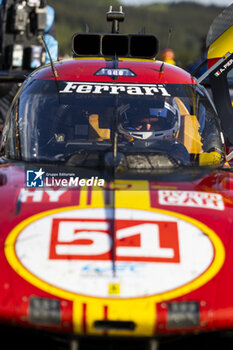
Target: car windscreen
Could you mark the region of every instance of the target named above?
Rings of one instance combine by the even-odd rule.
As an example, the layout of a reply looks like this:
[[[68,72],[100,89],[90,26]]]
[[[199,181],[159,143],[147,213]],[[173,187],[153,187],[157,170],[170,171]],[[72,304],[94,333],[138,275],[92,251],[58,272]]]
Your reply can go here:
[[[69,161],[74,165],[81,163],[86,166],[90,166],[98,164],[107,152],[112,152],[114,146],[117,151],[127,157],[140,156],[146,157],[146,163],[156,155],[163,157],[163,166],[183,165],[190,166],[220,164],[223,159],[223,147],[220,135],[219,123],[214,109],[202,88],[196,86],[176,84],[143,84],[94,83],[78,82],[33,80],[24,87],[13,105],[4,133],[4,147],[9,158],[15,158],[33,162],[65,163]]]

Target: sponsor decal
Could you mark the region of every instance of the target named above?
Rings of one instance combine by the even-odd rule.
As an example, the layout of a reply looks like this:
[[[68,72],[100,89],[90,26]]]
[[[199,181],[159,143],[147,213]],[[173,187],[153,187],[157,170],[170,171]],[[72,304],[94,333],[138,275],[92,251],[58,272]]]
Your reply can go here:
[[[82,270],[82,274],[87,276],[87,275],[91,276],[96,276],[98,275],[99,277],[104,276],[106,272],[107,273],[112,272],[112,266],[105,267],[100,263],[93,262],[87,264],[83,266]],[[119,272],[123,275],[141,274],[145,265],[142,263],[122,262],[123,263],[118,263],[115,268],[116,273],[120,273]]]
[[[66,85],[63,90],[61,90],[58,92],[69,94],[69,93],[86,94],[90,94],[99,95],[103,94],[116,95],[122,94],[135,95],[142,95],[151,96],[159,94],[163,96],[172,96],[168,92],[164,84],[125,84],[124,83],[118,84],[100,83],[92,82],[94,83],[80,82],[70,82],[65,82]]]
[[[219,69],[218,71],[213,74],[217,77],[219,76],[224,72],[230,67],[231,67],[233,63],[233,59],[231,59],[227,62],[220,68]]]
[[[190,207],[203,208],[217,210],[224,210],[224,203],[221,195],[220,194],[201,192],[183,191],[163,190],[158,191],[159,200],[159,204],[164,205]]]
[[[71,192],[66,189],[52,189],[54,188],[48,189],[42,189],[39,191],[35,188],[21,188],[20,191],[18,198],[18,201],[22,203],[34,203],[38,202],[49,203],[56,203],[60,202],[65,203],[69,203],[71,199]]]
[[[8,237],[5,246],[6,256],[11,266],[25,279],[36,286],[55,295],[72,299],[78,296],[117,299],[127,299],[153,296],[159,300],[173,297],[185,294],[201,286],[211,279],[220,269],[224,261],[224,248],[218,236],[206,226],[195,220],[179,214],[161,210],[145,210],[118,208],[114,210],[107,208],[78,209],[77,207],[68,207],[41,213],[27,219],[19,224]],[[115,215],[114,226],[112,216]]]
[[[113,234],[115,235],[115,253],[117,261],[169,262],[180,263],[177,222],[173,222],[133,220],[117,220],[117,230],[113,233],[113,220],[107,219],[89,219],[88,221],[80,219],[63,218],[59,219],[54,218],[52,221],[51,240],[49,255],[49,259],[68,259],[104,261],[112,261]]]

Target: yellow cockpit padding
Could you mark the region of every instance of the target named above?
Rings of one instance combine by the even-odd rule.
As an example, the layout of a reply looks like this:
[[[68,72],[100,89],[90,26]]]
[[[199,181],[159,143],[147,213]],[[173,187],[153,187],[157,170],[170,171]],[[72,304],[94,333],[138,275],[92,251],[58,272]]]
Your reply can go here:
[[[110,139],[110,129],[99,128],[99,115],[97,114],[93,114],[89,116],[89,126],[90,124],[89,133],[89,139],[94,139],[100,141],[104,139]]]
[[[198,121],[195,115],[186,115],[185,117],[184,130],[184,144],[186,147],[189,153],[198,154],[202,152],[202,146],[201,137],[198,130],[200,126]]]
[[[200,166],[217,165],[221,163],[222,156],[218,152],[214,151],[209,153],[207,152],[203,152],[203,153],[199,155],[199,164]]]
[[[182,101],[178,98],[176,96],[175,100],[178,106],[180,112],[181,118],[181,128],[184,130],[180,130],[178,137],[178,141],[184,144],[189,153],[196,154],[202,153],[203,152],[201,138],[199,131],[200,126],[196,116],[194,115],[190,115],[189,112]]]

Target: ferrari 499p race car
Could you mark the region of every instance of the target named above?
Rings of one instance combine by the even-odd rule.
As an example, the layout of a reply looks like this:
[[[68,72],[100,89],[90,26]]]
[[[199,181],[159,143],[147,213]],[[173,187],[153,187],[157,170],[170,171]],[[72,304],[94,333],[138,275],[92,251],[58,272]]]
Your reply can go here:
[[[158,38],[151,34],[119,34],[119,24],[124,18],[123,10],[107,12],[107,19],[112,22],[112,33],[76,33],[73,37],[73,59],[60,61],[37,69],[26,79],[11,105],[1,139],[0,196],[1,209],[0,220],[0,259],[1,263],[0,286],[0,319],[2,324],[50,332],[61,336],[65,334],[77,339],[163,339],[173,335],[199,334],[217,331],[230,331],[233,327],[233,177],[231,169],[231,146],[233,142],[233,115],[227,80],[228,75],[233,67],[233,45],[231,39],[233,28],[233,8],[231,4],[213,23],[207,37],[209,70],[198,80],[183,70],[155,59],[158,52]],[[213,101],[201,82],[209,78]]]

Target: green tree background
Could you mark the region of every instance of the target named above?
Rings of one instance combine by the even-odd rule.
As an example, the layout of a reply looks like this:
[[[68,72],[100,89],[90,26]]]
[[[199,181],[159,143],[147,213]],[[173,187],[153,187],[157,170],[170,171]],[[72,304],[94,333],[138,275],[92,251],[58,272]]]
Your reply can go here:
[[[132,6],[123,6],[123,11],[126,13],[125,22],[120,25],[120,33],[138,33],[144,26],[147,33],[152,33],[156,34],[160,41],[160,52],[168,46],[174,50],[176,55],[176,60],[184,67],[200,56],[200,40],[207,35],[209,27],[214,19],[223,9],[215,6],[205,6],[195,3],[180,2],[167,4],[158,3],[136,7]],[[111,4],[116,11],[122,3],[117,0],[48,0],[49,5],[53,6],[56,12],[56,35],[59,42],[59,56],[72,55],[71,44],[72,34],[76,32],[85,32],[87,27],[92,32],[103,32],[111,30],[111,24],[106,21],[106,14]],[[168,34],[171,29],[171,35]]]

